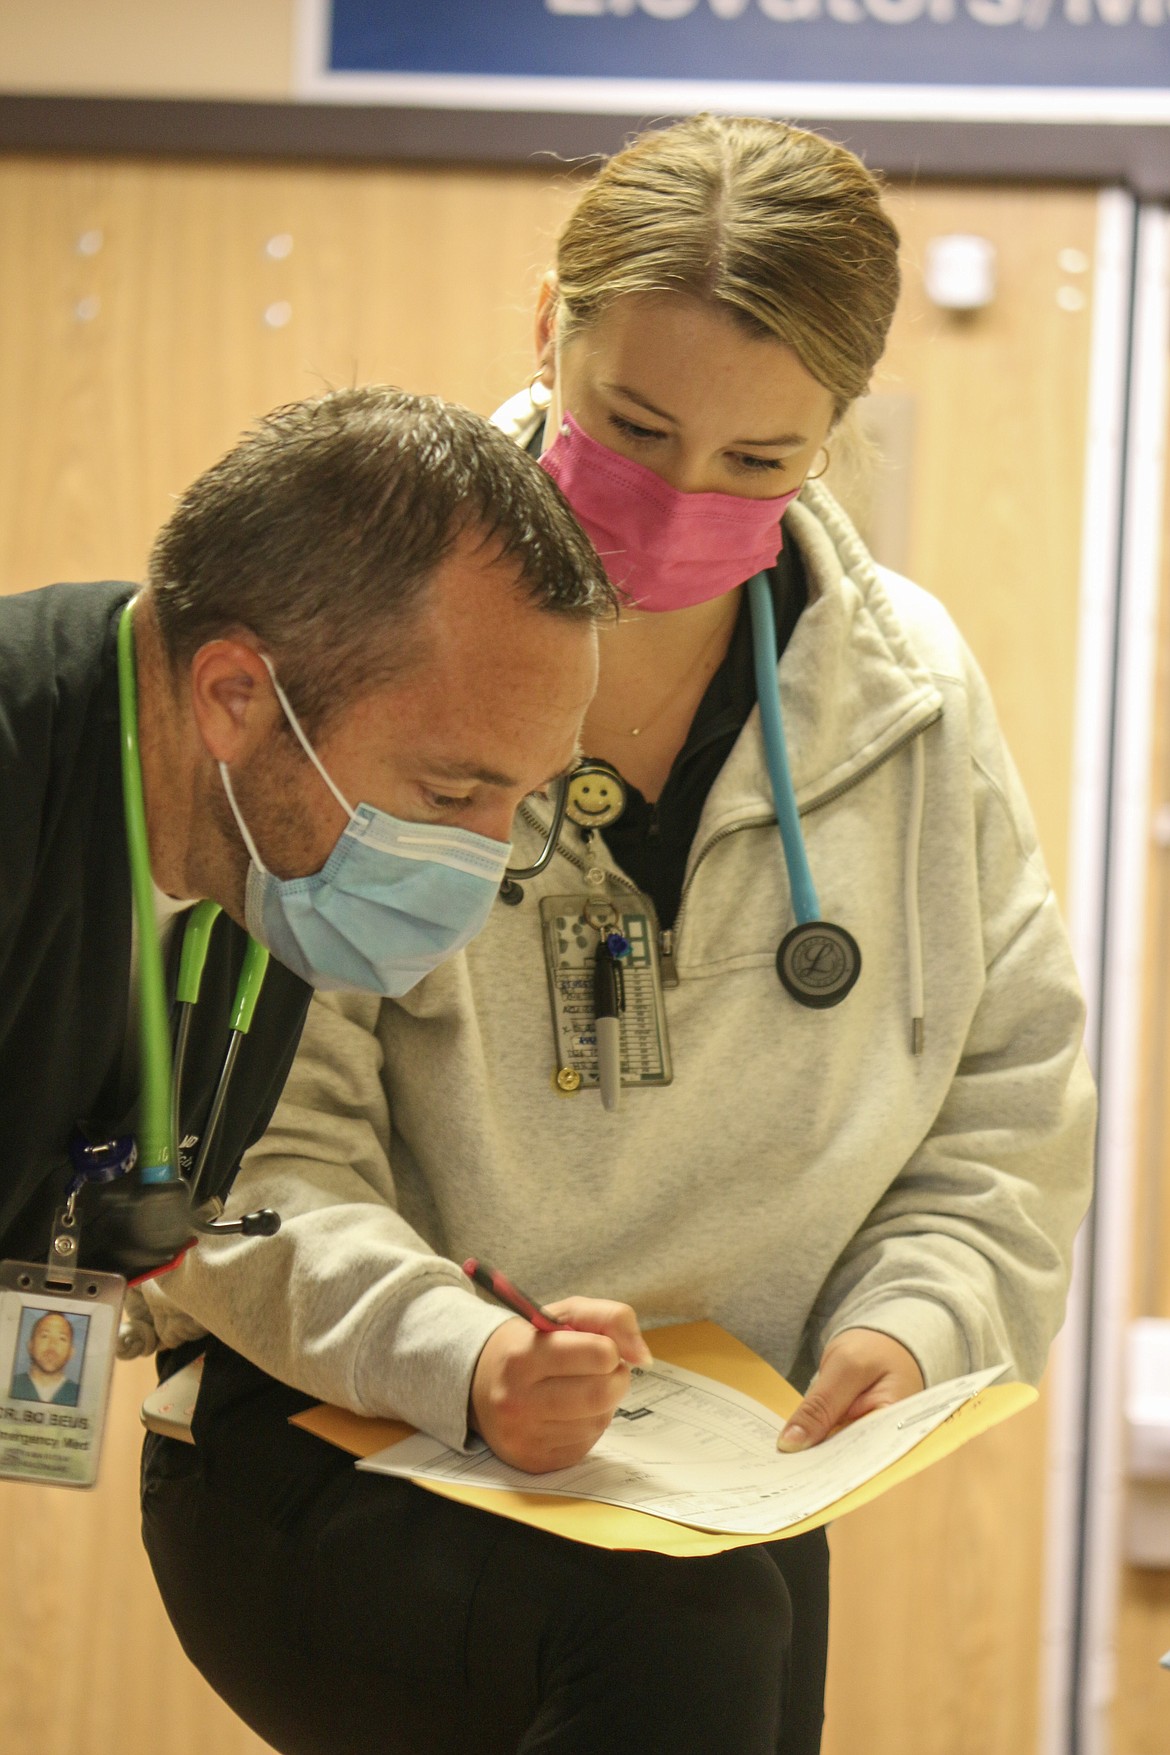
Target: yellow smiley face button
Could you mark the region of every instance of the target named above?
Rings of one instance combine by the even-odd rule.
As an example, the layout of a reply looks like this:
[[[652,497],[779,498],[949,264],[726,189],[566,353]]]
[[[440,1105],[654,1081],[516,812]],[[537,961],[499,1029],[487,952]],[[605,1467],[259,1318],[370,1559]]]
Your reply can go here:
[[[618,821],[624,812],[626,801],[626,787],[618,772],[605,762],[588,760],[581,763],[570,778],[567,793],[566,814],[575,825],[589,829],[602,829]]]

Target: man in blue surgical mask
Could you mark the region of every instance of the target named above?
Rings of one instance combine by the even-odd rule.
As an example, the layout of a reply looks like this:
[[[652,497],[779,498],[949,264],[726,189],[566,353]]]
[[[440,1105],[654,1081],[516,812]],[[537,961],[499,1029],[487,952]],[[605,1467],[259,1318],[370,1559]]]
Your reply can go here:
[[[198,1145],[223,1057],[235,984],[249,933],[274,954],[202,1175],[204,1192],[223,1194],[244,1150],[264,1131],[295,1051],[312,985],[399,995],[480,929],[500,886],[517,805],[571,764],[596,672],[596,624],[613,602],[599,563],[555,488],[505,437],[465,410],[388,388],[342,391],[275,411],[186,492],[156,541],[145,589],[116,584],[53,587],[0,601],[0,1123],[0,1258],[45,1259],[53,1214],[103,1146],[133,1133],[138,1081],[134,1021],[136,947],[119,762],[118,624],[130,613],[150,876],[173,989],[179,941],[173,923],[195,899],[212,898],[230,918],[216,927],[187,1049],[177,1145],[184,1170]],[[83,1260],[141,1272],[100,1224],[82,1228]]]

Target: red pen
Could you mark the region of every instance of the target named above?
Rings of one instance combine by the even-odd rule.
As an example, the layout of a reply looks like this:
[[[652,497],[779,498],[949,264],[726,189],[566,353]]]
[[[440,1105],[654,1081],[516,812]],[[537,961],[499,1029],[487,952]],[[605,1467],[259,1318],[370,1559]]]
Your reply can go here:
[[[524,1294],[503,1274],[473,1257],[462,1263],[464,1273],[478,1285],[489,1292],[506,1307],[531,1323],[533,1327],[542,1332],[554,1332],[561,1329],[567,1329],[570,1325],[550,1315]]]

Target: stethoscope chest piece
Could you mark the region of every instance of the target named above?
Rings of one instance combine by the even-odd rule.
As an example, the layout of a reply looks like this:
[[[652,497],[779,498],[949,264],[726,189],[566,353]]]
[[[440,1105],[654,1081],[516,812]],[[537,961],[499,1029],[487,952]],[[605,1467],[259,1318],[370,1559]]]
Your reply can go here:
[[[845,999],[856,983],[861,969],[861,954],[857,942],[845,928],[833,923],[814,920],[799,923],[786,934],[777,951],[776,964],[780,981],[790,995],[801,1004],[812,1009],[825,1009],[835,1006]]]

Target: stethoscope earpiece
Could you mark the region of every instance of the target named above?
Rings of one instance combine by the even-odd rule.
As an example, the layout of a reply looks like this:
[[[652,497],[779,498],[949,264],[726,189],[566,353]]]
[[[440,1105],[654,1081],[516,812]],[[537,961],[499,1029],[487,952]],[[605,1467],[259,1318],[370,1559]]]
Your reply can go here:
[[[235,1235],[272,1237],[281,1229],[281,1216],[272,1209],[265,1208],[231,1220],[220,1218],[196,1218],[196,1228],[201,1235]]]
[[[812,1009],[825,1009],[835,1006],[845,999],[858,980],[861,969],[861,954],[857,942],[847,930],[836,924],[820,921],[798,923],[787,933],[777,950],[776,963],[779,979],[788,993],[801,1004]]]

